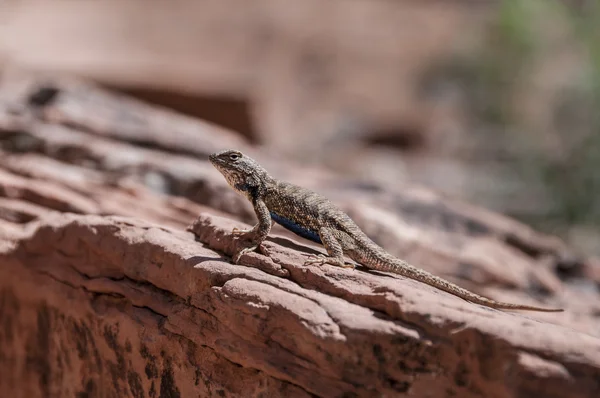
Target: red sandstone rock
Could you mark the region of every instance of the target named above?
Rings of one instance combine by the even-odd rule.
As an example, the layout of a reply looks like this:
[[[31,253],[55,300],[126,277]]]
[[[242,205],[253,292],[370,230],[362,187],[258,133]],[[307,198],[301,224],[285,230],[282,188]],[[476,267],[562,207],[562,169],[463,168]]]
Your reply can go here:
[[[307,253],[324,250],[276,228],[263,247],[267,254],[248,253],[237,267],[227,258],[239,243],[230,236],[232,226],[254,222],[254,215],[245,200],[233,192],[205,158],[211,148],[233,145],[232,137],[201,123],[117,97],[80,82],[31,79],[24,90],[0,89],[0,240],[0,390],[6,396],[260,396],[343,396],[394,396],[406,391],[414,396],[559,397],[590,397],[600,389],[600,334],[597,260],[575,255],[563,242],[499,215],[410,186],[383,186],[342,179],[321,169],[300,167],[240,143],[239,148],[258,158],[276,176],[316,189],[342,206],[370,236],[393,253],[472,290],[501,300],[567,308],[563,314],[507,313],[476,306],[422,284],[390,274],[303,265]],[[189,147],[151,128],[158,116],[168,118],[171,131],[194,131],[211,142],[205,147],[202,138]],[[149,132],[119,122],[115,104],[126,114],[130,106],[137,119],[149,121]],[[32,105],[31,95],[53,86],[52,99]],[[78,124],[71,112],[81,97]],[[84,117],[97,110],[106,120]],[[200,215],[189,231],[184,229]]]
[[[534,391],[556,397],[589,397],[597,390],[600,373],[600,341],[595,337],[555,324],[564,315],[507,313],[476,306],[413,281],[393,276],[326,266],[302,266],[304,247],[286,238],[273,238],[265,245],[271,259],[254,253],[243,256],[241,265],[233,265],[218,252],[230,253],[235,244],[228,232],[235,222],[203,215],[193,228],[205,245],[195,241],[192,234],[126,218],[56,214],[29,226],[27,235],[17,240],[14,247],[3,250],[0,259],[2,310],[2,390],[12,396],[68,396],[83,393],[99,396],[153,396],[260,395],[296,396],[389,395],[408,392],[415,396],[480,396],[499,397],[522,396]]]

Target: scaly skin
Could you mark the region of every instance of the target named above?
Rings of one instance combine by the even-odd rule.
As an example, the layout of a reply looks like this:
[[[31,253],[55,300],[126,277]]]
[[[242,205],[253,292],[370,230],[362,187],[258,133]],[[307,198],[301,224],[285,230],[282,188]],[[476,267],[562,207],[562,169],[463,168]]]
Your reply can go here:
[[[257,162],[237,150],[228,150],[210,155],[209,160],[224,176],[233,189],[248,199],[252,203],[259,222],[250,230],[240,230],[234,229],[233,233],[249,241],[250,245],[233,255],[233,261],[237,264],[241,256],[250,251],[256,250],[267,237],[270,232],[273,221],[301,236],[323,245],[329,256],[321,255],[308,260],[306,264],[330,264],[342,267],[354,267],[344,261],[344,255],[371,269],[395,273],[424,283],[474,303],[497,309],[522,310],[549,312],[560,312],[564,310],[498,302],[478,295],[394,257],[367,237],[349,217],[326,198],[307,189],[273,178]]]

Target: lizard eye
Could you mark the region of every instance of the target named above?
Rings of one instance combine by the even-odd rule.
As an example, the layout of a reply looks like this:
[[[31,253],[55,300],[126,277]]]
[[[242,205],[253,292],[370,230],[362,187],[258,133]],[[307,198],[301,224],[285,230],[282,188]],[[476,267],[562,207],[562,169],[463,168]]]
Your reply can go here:
[[[240,157],[241,159],[241,155],[237,153],[233,153],[229,155],[229,159],[233,161],[237,161]]]

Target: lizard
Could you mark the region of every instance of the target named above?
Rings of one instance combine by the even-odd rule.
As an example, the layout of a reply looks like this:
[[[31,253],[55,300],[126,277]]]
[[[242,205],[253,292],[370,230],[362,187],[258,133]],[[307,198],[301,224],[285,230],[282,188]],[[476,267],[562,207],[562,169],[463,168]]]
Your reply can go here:
[[[533,306],[500,302],[479,295],[412,265],[390,254],[370,239],[349,216],[325,197],[305,188],[276,179],[253,159],[239,151],[231,149],[209,154],[209,161],[221,173],[232,188],[251,202],[259,222],[251,229],[233,229],[232,234],[251,243],[236,252],[233,256],[233,263],[237,265],[242,255],[260,248],[262,243],[268,236],[274,221],[301,237],[323,245],[328,255],[320,254],[306,260],[305,265],[319,265],[328,264],[345,268],[354,268],[353,264],[346,263],[344,255],[370,269],[394,273],[424,283],[473,303],[497,309],[538,311],[545,312],[560,312],[564,309],[552,308],[544,308]]]

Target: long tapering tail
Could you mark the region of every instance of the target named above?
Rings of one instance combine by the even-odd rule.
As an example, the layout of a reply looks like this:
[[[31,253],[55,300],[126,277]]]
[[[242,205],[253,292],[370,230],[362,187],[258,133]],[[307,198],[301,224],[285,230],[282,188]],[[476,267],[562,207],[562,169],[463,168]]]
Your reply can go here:
[[[461,298],[470,302],[498,309],[519,310],[523,310],[545,312],[563,312],[565,309],[551,308],[545,308],[533,306],[500,302],[481,296],[421,269],[415,267],[400,259],[393,257],[382,249],[382,252],[373,267],[365,264],[369,268],[395,273],[426,284]]]

